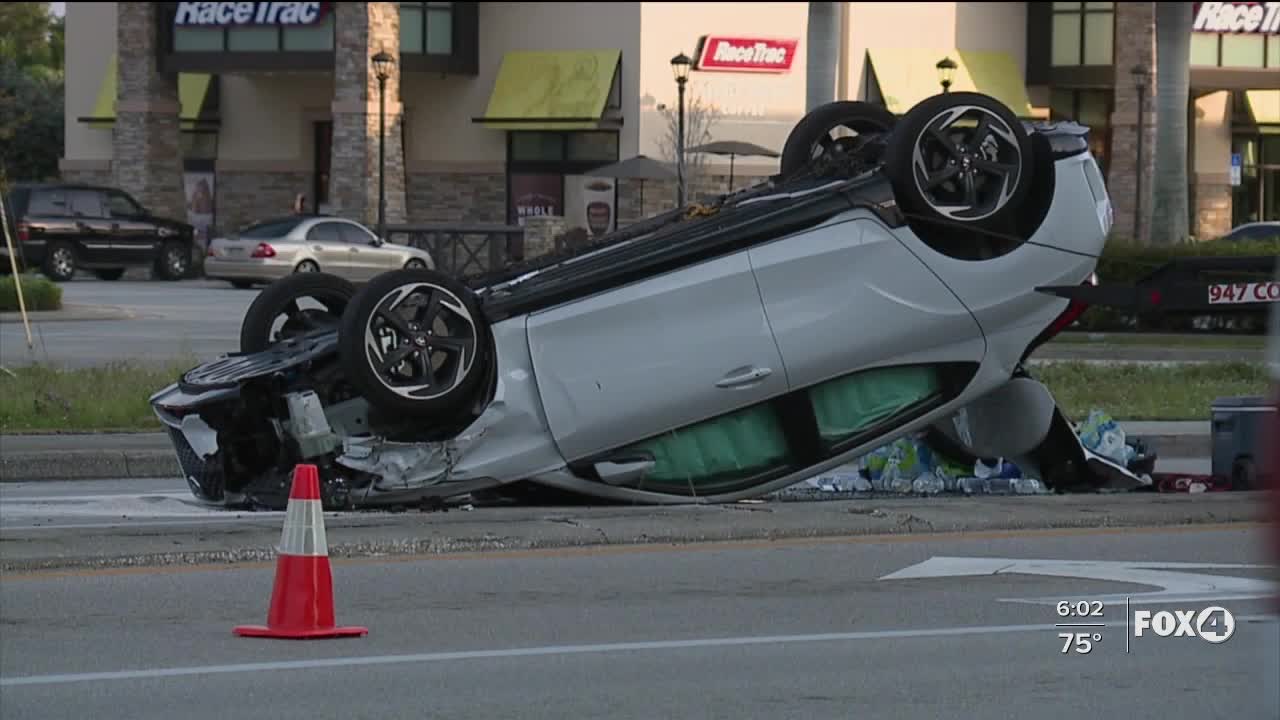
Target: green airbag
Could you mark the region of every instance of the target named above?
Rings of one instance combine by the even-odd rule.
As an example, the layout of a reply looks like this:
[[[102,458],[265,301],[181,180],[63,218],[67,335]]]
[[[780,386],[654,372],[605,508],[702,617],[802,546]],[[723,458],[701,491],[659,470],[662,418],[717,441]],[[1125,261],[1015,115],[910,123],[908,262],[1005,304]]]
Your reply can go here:
[[[635,450],[649,454],[655,462],[654,468],[645,476],[644,483],[678,483],[685,485],[724,480],[728,477],[746,477],[784,463],[788,452],[780,424],[771,407],[763,405],[736,412],[731,415],[673,431],[635,446]]]
[[[809,390],[820,433],[825,441],[837,441],[856,434],[916,403],[938,392],[938,379],[932,368],[925,366],[909,366],[870,370],[823,383]]]

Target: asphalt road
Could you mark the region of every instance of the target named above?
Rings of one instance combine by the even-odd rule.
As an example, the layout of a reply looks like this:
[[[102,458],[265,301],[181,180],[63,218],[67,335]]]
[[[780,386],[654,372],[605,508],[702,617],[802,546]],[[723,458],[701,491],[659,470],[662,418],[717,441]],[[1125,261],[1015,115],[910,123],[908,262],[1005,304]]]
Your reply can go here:
[[[134,281],[105,282],[78,278],[63,285],[63,303],[72,305],[120,308],[136,316],[130,319],[37,322],[33,325],[34,349],[28,349],[22,323],[0,323],[0,365],[17,366],[38,362],[70,367],[85,367],[126,360],[156,362],[191,355],[201,360],[213,359],[226,352],[236,350],[243,314],[260,290],[236,290],[226,283],[205,280],[176,282]]]
[[[222,281],[201,280],[170,283],[144,280],[108,282],[79,278],[63,286],[65,304],[100,309],[120,308],[135,316],[130,319],[38,321],[33,328],[35,349],[28,349],[22,323],[0,323],[0,364],[11,367],[39,362],[71,367],[83,367],[128,360],[162,362],[175,357],[193,356],[203,361],[237,349],[242,315],[260,290],[235,290]],[[1057,343],[1038,350],[1032,361],[1079,360],[1104,364],[1160,364],[1193,362],[1264,361],[1260,350]]]
[[[274,574],[270,564],[208,568],[148,568],[7,575],[0,592],[0,715],[7,720],[57,717],[218,719],[231,717],[384,718],[818,718],[837,717],[1071,719],[1086,717],[1275,718],[1280,633],[1259,596],[1215,602],[1224,588],[1277,577],[1273,567],[1218,567],[1144,576],[1149,584],[1026,573],[924,578],[940,557],[1083,560],[1082,574],[1096,574],[1100,561],[1173,562],[1236,566],[1269,563],[1259,530],[1179,530],[1058,537],[1012,533],[978,539],[867,538],[778,546],[762,543],[481,554],[453,557],[334,561],[338,622],[368,627],[367,637],[302,643],[235,637],[234,625],[264,622]],[[1054,603],[1112,593],[1130,595],[1132,609],[1201,608],[1219,603],[1236,614],[1236,633],[1222,645],[1193,638],[1132,637],[1125,629],[1124,603],[1108,599],[1090,653],[1063,653]],[[1152,600],[1141,593],[1192,588],[1192,595],[1176,602]]]

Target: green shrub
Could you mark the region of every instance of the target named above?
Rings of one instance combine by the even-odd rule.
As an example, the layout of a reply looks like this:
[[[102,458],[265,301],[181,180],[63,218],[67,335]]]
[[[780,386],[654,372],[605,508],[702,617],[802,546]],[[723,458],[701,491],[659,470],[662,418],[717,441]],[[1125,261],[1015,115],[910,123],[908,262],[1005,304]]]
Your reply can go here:
[[[1107,284],[1133,284],[1139,282],[1169,261],[1181,258],[1204,257],[1280,256],[1280,237],[1273,241],[1251,242],[1191,242],[1170,246],[1138,246],[1117,241],[1109,242],[1097,266],[1100,282]],[[1198,330],[1259,334],[1267,332],[1267,315],[1265,310],[1236,310],[1205,314],[1181,313],[1166,315],[1148,314],[1142,315],[1111,308],[1095,307],[1088,310],[1071,329],[1080,331],[1103,332],[1150,331],[1155,332],[1190,332]],[[1222,281],[1252,281],[1272,279],[1275,275],[1241,278],[1237,273],[1222,277]],[[1206,280],[1215,280],[1213,274],[1206,274]]]
[[[34,274],[22,275],[20,280],[25,308],[29,312],[62,309],[62,287],[42,276]],[[0,276],[0,311],[16,311],[20,310],[17,293],[17,287],[14,276],[10,275]]]

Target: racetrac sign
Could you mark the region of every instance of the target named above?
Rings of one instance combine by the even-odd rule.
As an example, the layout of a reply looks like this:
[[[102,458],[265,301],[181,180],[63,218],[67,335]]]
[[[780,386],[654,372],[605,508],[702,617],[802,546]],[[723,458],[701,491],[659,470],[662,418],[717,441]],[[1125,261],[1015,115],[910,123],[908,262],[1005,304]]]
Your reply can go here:
[[[1225,33],[1280,34],[1280,2],[1195,2],[1193,31],[1198,32]]]
[[[799,40],[782,39],[748,38],[710,35],[701,37],[693,69],[701,71],[777,73],[787,73],[792,65]]]
[[[304,26],[317,23],[325,17],[331,3],[327,2],[178,2],[174,25],[181,27],[215,27],[259,25]]]

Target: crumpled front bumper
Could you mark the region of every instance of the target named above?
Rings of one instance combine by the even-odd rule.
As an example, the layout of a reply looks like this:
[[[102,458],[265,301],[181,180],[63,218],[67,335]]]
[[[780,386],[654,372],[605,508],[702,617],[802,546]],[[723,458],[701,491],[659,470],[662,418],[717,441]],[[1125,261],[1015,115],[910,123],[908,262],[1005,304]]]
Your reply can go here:
[[[231,404],[238,401],[239,393],[237,388],[228,388],[193,394],[183,391],[176,382],[153,395],[149,402],[168,434],[185,480],[194,496],[203,501],[221,504],[227,502],[225,469],[217,442],[217,433],[200,416],[200,411],[221,404]]]

